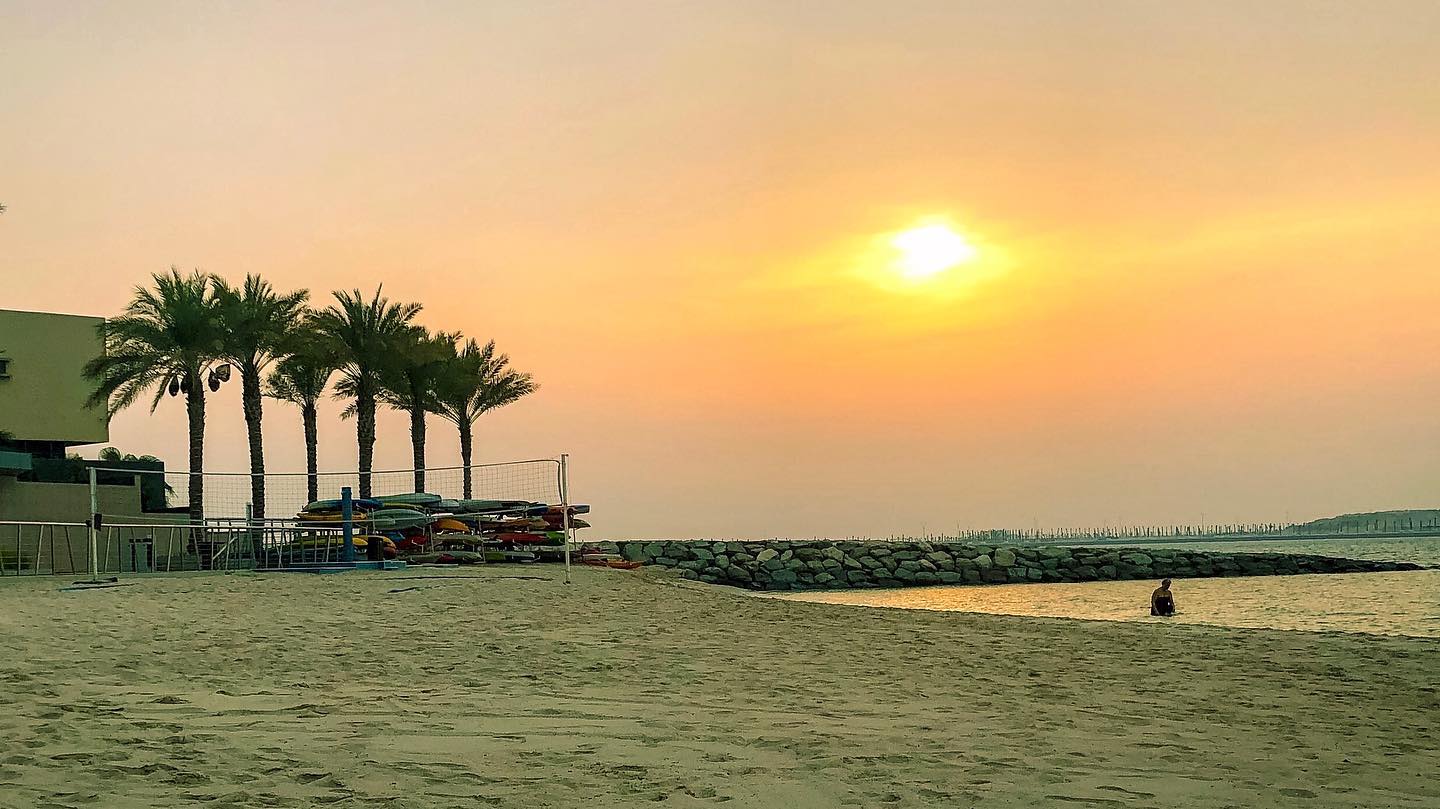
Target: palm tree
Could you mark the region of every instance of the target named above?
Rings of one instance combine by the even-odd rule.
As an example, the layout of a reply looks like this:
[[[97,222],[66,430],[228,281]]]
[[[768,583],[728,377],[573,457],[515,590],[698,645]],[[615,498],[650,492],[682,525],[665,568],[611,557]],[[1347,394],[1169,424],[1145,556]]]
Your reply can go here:
[[[382,369],[390,362],[392,353],[412,327],[411,322],[421,309],[419,304],[392,303],[381,295],[378,287],[373,298],[367,301],[359,290],[333,292],[335,303],[315,314],[311,320],[315,335],[326,343],[326,350],[332,352],[341,378],[336,387],[336,396],[354,399],[352,406],[357,419],[357,435],[360,497],[367,498],[371,495],[371,473],[375,435],[375,411]]]
[[[318,434],[318,402],[323,394],[334,369],[334,363],[321,352],[312,348],[294,353],[280,360],[268,378],[266,393],[273,398],[300,406],[306,446],[307,480],[307,502],[318,501],[318,463],[317,456]]]
[[[462,462],[464,499],[472,498],[472,473],[473,425],[479,417],[490,411],[517,401],[539,389],[530,374],[510,369],[508,355],[498,354],[493,340],[482,346],[471,338],[457,354],[453,351],[447,362],[448,368],[439,378],[432,412],[455,424],[458,429]]]
[[[421,326],[410,329],[392,355],[393,361],[382,368],[378,398],[384,405],[409,413],[415,492],[424,492],[425,485],[426,414],[436,408],[435,389],[449,370],[447,360],[455,355],[454,345],[461,335],[441,333],[432,336]]]
[[[137,287],[133,299],[122,315],[101,325],[104,353],[86,364],[84,374],[97,383],[89,404],[106,406],[111,416],[134,403],[150,389],[155,390],[150,406],[153,413],[165,395],[185,394],[189,437],[188,513],[192,523],[203,521],[203,484],[206,375],[222,354],[220,315],[209,275],[196,271],[184,276],[174,267],[169,273],[153,275],[154,288]]]
[[[215,296],[224,329],[222,340],[223,357],[239,367],[242,389],[242,407],[247,429],[250,462],[251,500],[254,518],[264,518],[266,510],[262,426],[262,380],[265,369],[272,362],[292,350],[295,337],[295,328],[303,313],[309,293],[303,290],[280,295],[260,276],[248,273],[241,287],[231,287],[223,278],[212,276]]]

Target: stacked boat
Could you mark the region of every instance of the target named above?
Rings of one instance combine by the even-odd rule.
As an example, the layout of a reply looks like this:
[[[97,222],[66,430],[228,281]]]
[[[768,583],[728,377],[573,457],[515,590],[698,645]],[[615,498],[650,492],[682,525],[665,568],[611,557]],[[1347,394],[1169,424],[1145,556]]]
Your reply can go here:
[[[558,561],[563,557],[567,511],[570,529],[590,527],[579,515],[590,513],[588,505],[563,506],[523,500],[449,499],[436,494],[422,492],[387,495],[351,500],[351,515],[357,551],[367,554],[371,543],[380,543],[385,558],[403,557],[414,563],[469,564],[488,562]],[[299,527],[333,528],[343,521],[342,504],[338,499],[313,501],[295,516]],[[318,543],[321,539],[301,539],[295,544]],[[333,533],[324,542],[333,543]]]

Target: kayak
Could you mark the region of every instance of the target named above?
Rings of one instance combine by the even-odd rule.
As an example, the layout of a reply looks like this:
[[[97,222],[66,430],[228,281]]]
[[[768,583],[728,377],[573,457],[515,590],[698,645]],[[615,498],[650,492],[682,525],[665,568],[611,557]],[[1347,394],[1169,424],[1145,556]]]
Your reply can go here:
[[[642,566],[642,563],[635,561],[629,561],[621,559],[613,560],[581,559],[579,563],[583,565],[629,570],[637,569]]]
[[[501,542],[506,542],[516,544],[533,544],[538,545],[553,544],[551,539],[544,534],[508,532],[495,535],[495,539]]]
[[[343,506],[341,499],[326,499],[315,501],[306,505],[302,510],[306,512],[316,512],[339,511]],[[352,508],[375,509],[382,507],[380,500],[352,498]]]
[[[442,501],[441,495],[421,492],[414,493],[403,493],[377,496],[372,498],[387,506],[397,504],[411,505],[429,507]]]
[[[472,534],[464,533],[446,533],[435,536],[435,543],[440,547],[451,546],[476,547],[481,545],[490,540],[483,537]]]
[[[487,550],[483,552],[484,557],[487,562],[509,562],[526,563],[533,562],[537,559],[533,553],[518,551]]]

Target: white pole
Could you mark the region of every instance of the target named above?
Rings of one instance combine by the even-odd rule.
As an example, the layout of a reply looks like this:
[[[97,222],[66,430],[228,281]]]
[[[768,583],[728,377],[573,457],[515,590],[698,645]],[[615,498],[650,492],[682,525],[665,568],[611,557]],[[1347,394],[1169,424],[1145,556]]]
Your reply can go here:
[[[571,555],[570,548],[572,537],[572,532],[569,508],[568,473],[568,454],[562,454],[560,460],[560,490],[563,520],[563,527],[565,539],[564,549],[565,581],[567,585],[571,583]]]
[[[89,470],[90,517],[87,522],[89,526],[89,569],[91,581],[98,581],[98,530],[97,521],[99,517],[97,474],[96,468],[92,466]]]

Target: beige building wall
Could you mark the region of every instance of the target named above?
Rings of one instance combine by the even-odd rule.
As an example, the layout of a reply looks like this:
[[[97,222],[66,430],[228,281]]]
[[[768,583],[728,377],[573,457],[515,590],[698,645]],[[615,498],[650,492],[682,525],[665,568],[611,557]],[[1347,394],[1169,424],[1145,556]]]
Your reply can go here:
[[[8,378],[0,378],[0,431],[11,433],[16,440],[62,442],[68,444],[88,444],[108,441],[108,424],[104,409],[87,407],[86,403],[94,385],[82,375],[84,365],[103,351],[103,343],[99,328],[104,322],[103,318],[46,313],[26,312],[0,309],[0,358],[7,359]]]
[[[91,513],[89,486],[84,484],[27,482],[0,475],[0,521],[55,522],[84,522]],[[130,522],[142,516],[139,486],[97,486],[100,510],[109,520],[124,517]]]

